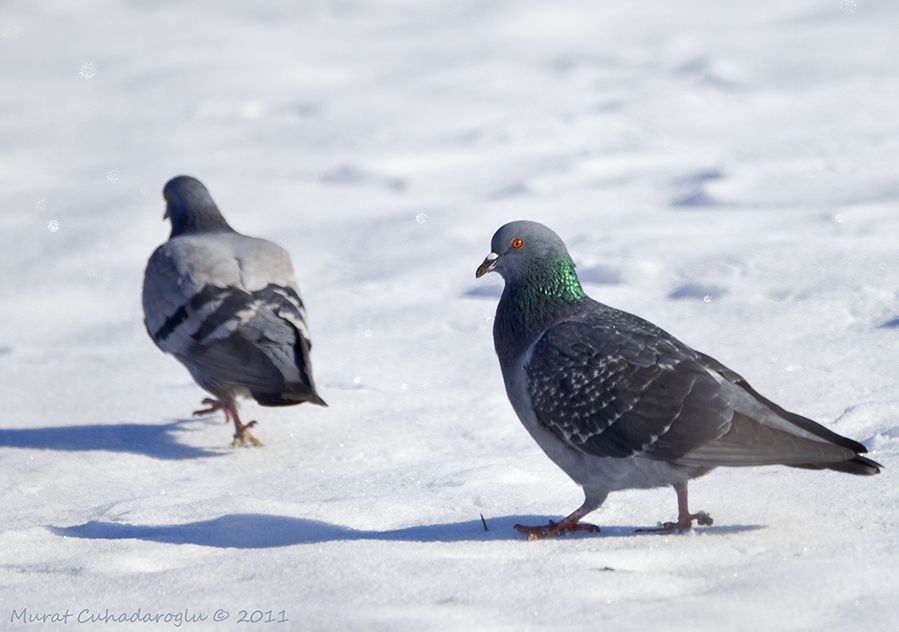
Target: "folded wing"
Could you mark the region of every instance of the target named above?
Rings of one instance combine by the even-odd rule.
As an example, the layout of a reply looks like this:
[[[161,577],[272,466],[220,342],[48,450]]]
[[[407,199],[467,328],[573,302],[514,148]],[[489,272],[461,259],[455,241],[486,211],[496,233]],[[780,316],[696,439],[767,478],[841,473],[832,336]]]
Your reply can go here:
[[[876,463],[858,455],[865,447],[832,432],[810,420],[788,412],[759,396],[743,379],[713,359],[691,349],[659,329],[633,316],[634,322],[623,323],[601,319],[563,322],[546,331],[533,347],[525,365],[529,393],[538,420],[573,449],[597,456],[619,458],[637,456],[700,467],[782,464],[800,467],[839,469],[856,473],[876,473]]]
[[[271,242],[235,235],[205,235],[173,239],[156,250],[148,263],[145,277],[143,297],[146,329],[157,345],[184,363],[200,384],[212,392],[231,386],[246,388],[260,404],[278,405],[309,401],[322,403],[313,386],[309,353],[311,347],[303,304],[297,291],[287,253]]]

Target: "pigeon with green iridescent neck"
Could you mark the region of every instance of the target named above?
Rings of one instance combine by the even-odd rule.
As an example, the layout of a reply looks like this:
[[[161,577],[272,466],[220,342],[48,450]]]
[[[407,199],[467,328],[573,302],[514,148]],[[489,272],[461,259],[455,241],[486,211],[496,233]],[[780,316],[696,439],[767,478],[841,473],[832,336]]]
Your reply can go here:
[[[677,494],[678,519],[646,531],[668,533],[689,530],[695,520],[701,525],[713,524],[707,513],[688,511],[687,482],[718,467],[776,465],[868,475],[879,474],[879,464],[861,455],[867,448],[809,419],[783,409],[755,391],[746,380],[711,357],[693,349],[656,326],[636,316],[599,303],[584,293],[565,245],[553,231],[537,222],[517,221],[502,226],[492,238],[491,251],[476,272],[477,277],[496,270],[506,280],[494,323],[494,341],[508,396],[521,422],[545,453],[585,491],[584,505],[560,521],[544,526],[515,526],[532,540],[577,531],[598,531],[598,527],[579,521],[602,504],[612,490],[673,486]]]
[[[166,183],[163,193],[167,205],[164,217],[172,226],[169,240],[157,248],[148,261],[143,286],[143,304],[146,328],[155,344],[181,362],[200,386],[215,397],[202,400],[207,407],[193,414],[206,414],[221,410],[235,427],[233,446],[262,445],[248,430],[257,422],[243,423],[238,414],[238,396],[251,397],[264,406],[285,406],[306,402],[325,405],[315,388],[310,357],[311,343],[306,322],[306,314],[287,251],[272,242],[239,234],[227,223],[204,185],[195,178],[180,175]]]

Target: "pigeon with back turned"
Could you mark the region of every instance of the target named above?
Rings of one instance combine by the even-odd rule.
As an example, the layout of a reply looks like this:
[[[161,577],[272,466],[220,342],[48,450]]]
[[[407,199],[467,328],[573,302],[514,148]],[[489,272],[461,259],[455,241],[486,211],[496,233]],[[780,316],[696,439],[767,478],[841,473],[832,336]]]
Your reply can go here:
[[[143,306],[147,331],[157,346],[183,363],[199,386],[215,397],[202,400],[208,407],[194,412],[195,416],[222,410],[235,429],[232,446],[262,445],[248,430],[256,421],[242,422],[238,413],[237,397],[251,397],[264,406],[284,406],[307,402],[325,406],[314,385],[310,355],[312,345],[289,254],[276,243],[239,234],[227,223],[203,183],[189,176],[177,176],[165,184],[163,196],[167,204],[164,218],[171,222],[170,239],[157,248],[148,261],[143,284]]]
[[[648,321],[593,300],[584,293],[564,243],[552,230],[536,222],[516,221],[502,226],[493,236],[490,253],[475,273],[477,278],[496,270],[506,282],[496,313],[493,335],[508,397],[522,423],[549,458],[585,490],[584,505],[560,521],[544,526],[515,526],[531,540],[578,531],[598,531],[598,527],[579,521],[602,504],[611,491],[672,485],[677,493],[678,519],[646,531],[664,533],[687,531],[695,521],[704,526],[713,522],[704,512],[689,513],[686,482],[721,466],[757,466],[778,464],[807,469],[827,469],[858,475],[876,475],[881,465],[863,456],[867,448],[811,420],[781,408],[755,391],[745,379],[709,356],[695,350]]]

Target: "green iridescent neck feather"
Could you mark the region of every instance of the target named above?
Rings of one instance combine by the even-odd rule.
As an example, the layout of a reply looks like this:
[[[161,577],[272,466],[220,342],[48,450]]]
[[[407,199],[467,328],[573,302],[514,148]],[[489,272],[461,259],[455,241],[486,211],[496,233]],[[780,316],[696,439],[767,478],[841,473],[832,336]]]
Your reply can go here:
[[[581,286],[570,258],[565,254],[551,261],[542,261],[516,278],[508,279],[497,309],[497,315],[494,325],[494,336],[497,349],[505,349],[500,355],[500,362],[510,361],[550,324],[579,309],[582,301],[589,300]],[[517,350],[516,353],[505,353],[509,350]]]
[[[535,315],[544,312],[552,305],[560,305],[580,301],[585,295],[575,271],[574,264],[567,255],[550,263],[542,262],[539,269],[529,271],[524,281],[510,288],[510,300],[516,304],[523,314]]]
[[[573,262],[566,256],[547,267],[544,273],[534,280],[532,287],[541,294],[549,297],[572,301],[576,301],[584,298],[584,293],[576,273]]]

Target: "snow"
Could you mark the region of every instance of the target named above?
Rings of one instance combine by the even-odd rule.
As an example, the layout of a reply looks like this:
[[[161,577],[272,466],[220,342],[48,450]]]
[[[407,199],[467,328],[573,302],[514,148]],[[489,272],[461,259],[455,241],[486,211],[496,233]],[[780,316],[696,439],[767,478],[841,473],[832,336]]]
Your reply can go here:
[[[899,175],[899,13],[890,0],[725,3],[642,0],[629,3],[315,0],[303,3],[10,1],[0,11],[2,210],[0,214],[0,468],[0,629],[59,629],[62,623],[24,624],[14,613],[199,613],[209,618],[183,629],[243,629],[239,610],[285,612],[280,629],[409,629],[817,630],[886,629],[899,617],[899,484],[899,340]],[[719,470],[691,485],[692,507],[709,511],[716,526],[669,538],[631,533],[675,516],[675,494],[667,489],[615,493],[592,517],[603,533],[528,544],[511,526],[555,519],[579,506],[582,492],[526,436],[505,397],[490,334],[500,278],[473,279],[497,226],[521,217],[545,222],[566,239],[591,296],[650,319],[744,375],[774,401],[865,443],[886,469],[875,479],[778,468]],[[222,417],[190,418],[203,394],[176,362],[155,349],[143,329],[139,295],[145,258],[167,235],[160,192],[165,180],[182,172],[203,178],[234,227],[276,240],[293,254],[311,323],[316,377],[329,408],[246,409],[266,447],[232,451]],[[161,621],[120,628],[173,629],[177,620]],[[119,629],[113,624],[78,624],[83,629]]]

